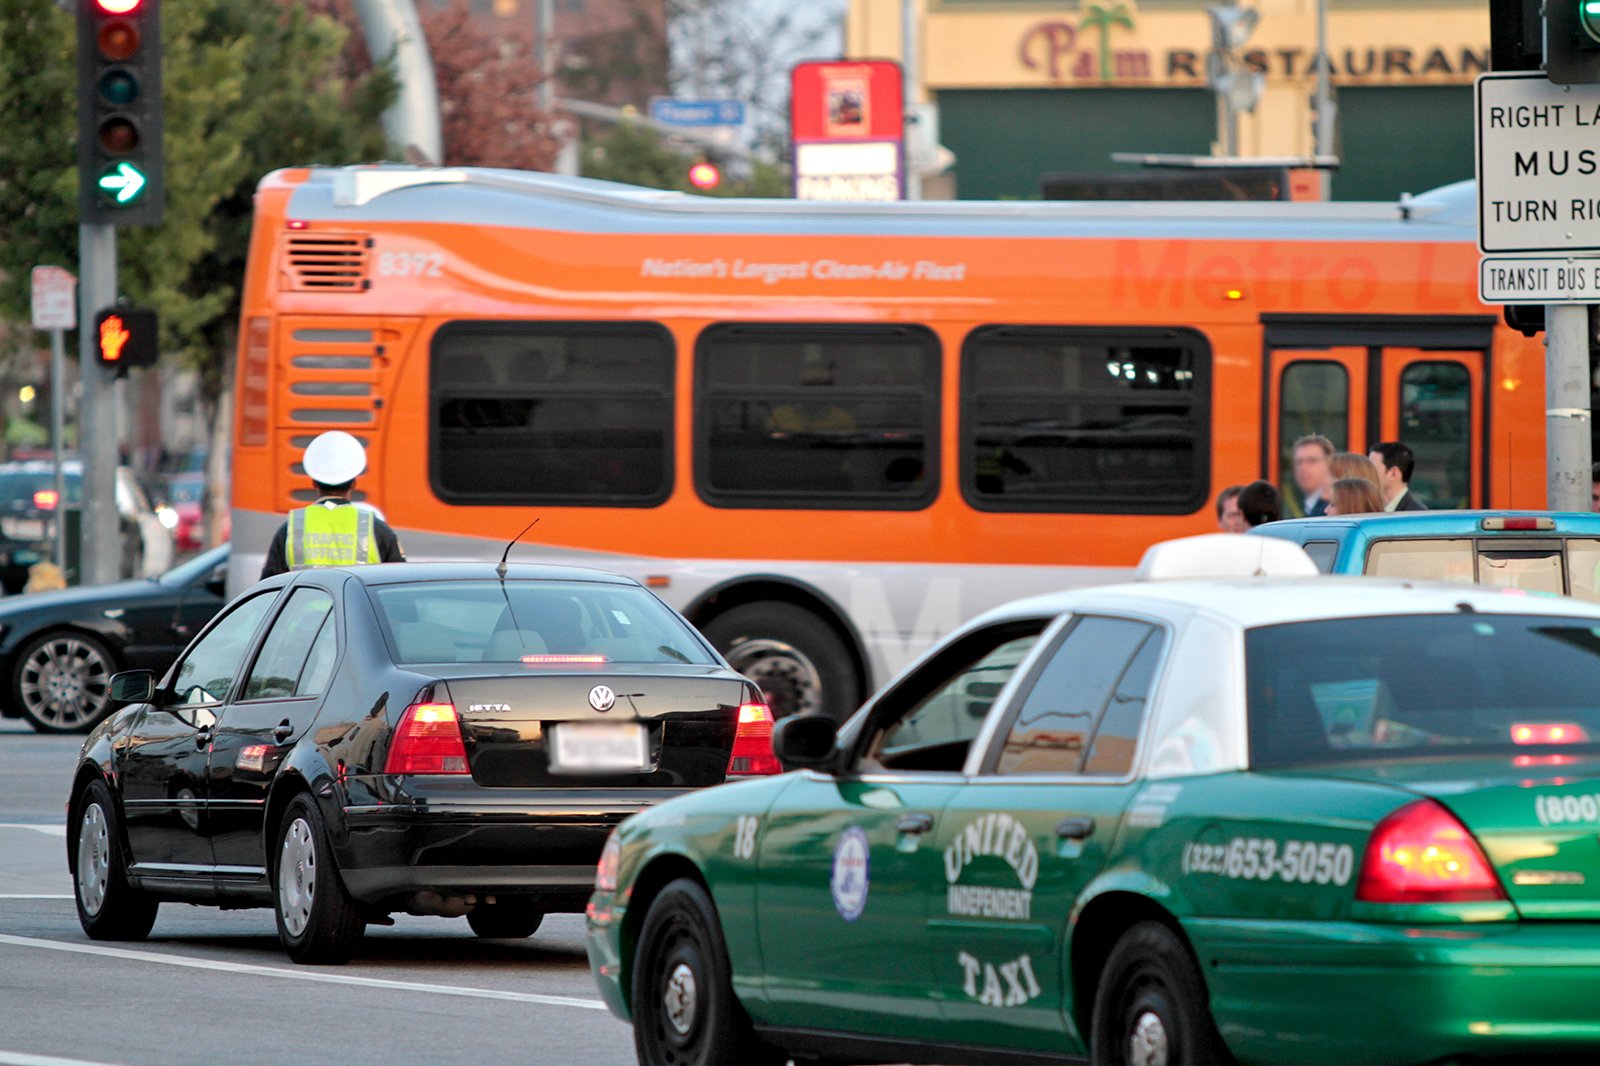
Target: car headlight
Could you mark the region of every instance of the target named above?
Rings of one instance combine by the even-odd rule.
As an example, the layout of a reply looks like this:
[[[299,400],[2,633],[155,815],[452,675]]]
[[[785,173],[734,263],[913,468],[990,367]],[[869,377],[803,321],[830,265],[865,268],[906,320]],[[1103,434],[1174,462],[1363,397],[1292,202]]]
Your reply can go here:
[[[179,517],[177,513],[174,509],[166,507],[157,508],[156,515],[160,523],[166,528],[170,530],[176,528],[179,523]]]
[[[622,847],[614,830],[605,845],[597,865],[595,886],[596,892],[611,893],[617,890]]]

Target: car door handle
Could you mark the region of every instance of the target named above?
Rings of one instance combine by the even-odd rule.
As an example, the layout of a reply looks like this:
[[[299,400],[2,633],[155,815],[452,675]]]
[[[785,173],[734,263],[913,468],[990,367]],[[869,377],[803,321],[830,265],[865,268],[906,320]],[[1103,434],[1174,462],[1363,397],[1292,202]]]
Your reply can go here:
[[[1059,838],[1073,840],[1083,840],[1092,835],[1097,825],[1093,817],[1073,816],[1064,819],[1055,826],[1055,833]]]
[[[289,720],[285,719],[273,728],[272,734],[275,740],[279,745],[285,743],[292,734],[294,730],[292,725]]]
[[[209,725],[198,729],[195,735],[195,740],[197,749],[203,749],[213,741],[213,730]]]
[[[905,834],[921,834],[927,832],[933,828],[934,820],[932,815],[924,812],[912,812],[903,815],[896,821],[895,827],[898,832]]]

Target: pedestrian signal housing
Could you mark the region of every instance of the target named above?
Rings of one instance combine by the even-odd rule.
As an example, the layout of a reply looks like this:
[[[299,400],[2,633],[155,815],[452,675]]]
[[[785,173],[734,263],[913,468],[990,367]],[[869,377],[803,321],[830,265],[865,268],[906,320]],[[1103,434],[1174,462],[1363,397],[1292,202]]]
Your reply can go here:
[[[159,0],[78,0],[78,153],[80,222],[92,224],[155,225],[162,221],[164,202],[162,163],[163,126]]]

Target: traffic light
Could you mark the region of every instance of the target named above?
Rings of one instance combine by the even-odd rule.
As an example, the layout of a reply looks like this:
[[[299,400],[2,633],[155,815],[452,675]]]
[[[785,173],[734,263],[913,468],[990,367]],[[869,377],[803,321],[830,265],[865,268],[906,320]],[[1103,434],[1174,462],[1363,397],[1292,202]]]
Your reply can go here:
[[[1546,76],[1551,82],[1564,85],[1600,83],[1600,0],[1546,0],[1544,7],[1544,52]]]
[[[78,155],[80,223],[123,225],[159,225],[163,217],[161,44],[158,0],[75,0],[78,6]]]
[[[690,184],[697,189],[712,190],[721,184],[721,172],[715,163],[703,160],[692,165],[689,170],[688,177]]]
[[[99,358],[102,365],[122,372],[131,367],[154,366],[159,359],[158,318],[155,310],[117,306],[101,310],[95,317],[95,336]]]

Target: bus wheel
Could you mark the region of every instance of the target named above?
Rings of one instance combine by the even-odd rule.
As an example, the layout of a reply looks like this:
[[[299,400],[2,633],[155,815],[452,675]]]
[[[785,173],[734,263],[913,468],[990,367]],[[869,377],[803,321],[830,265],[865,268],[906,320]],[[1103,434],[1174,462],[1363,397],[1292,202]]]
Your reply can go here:
[[[834,629],[811,611],[781,602],[759,602],[737,606],[715,617],[702,630],[734,668],[760,685],[776,718],[802,713],[823,713],[841,722],[857,708],[862,680],[847,646]]]

